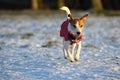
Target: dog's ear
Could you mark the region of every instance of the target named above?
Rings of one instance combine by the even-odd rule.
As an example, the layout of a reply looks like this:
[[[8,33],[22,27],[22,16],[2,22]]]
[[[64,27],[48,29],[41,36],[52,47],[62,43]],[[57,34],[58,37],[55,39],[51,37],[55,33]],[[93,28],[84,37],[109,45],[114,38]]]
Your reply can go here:
[[[74,17],[70,14],[67,16],[70,18],[69,21],[73,21],[74,19]]]
[[[84,16],[80,18],[80,23],[84,24],[86,20],[86,19],[88,16],[88,14],[85,14]]]

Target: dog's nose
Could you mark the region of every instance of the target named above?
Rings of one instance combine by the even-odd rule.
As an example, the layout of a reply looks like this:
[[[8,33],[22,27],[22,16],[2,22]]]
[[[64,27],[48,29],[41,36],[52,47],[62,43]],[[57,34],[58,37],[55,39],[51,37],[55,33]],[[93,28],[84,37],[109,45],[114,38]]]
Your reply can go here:
[[[81,32],[77,32],[78,36],[80,33]]]

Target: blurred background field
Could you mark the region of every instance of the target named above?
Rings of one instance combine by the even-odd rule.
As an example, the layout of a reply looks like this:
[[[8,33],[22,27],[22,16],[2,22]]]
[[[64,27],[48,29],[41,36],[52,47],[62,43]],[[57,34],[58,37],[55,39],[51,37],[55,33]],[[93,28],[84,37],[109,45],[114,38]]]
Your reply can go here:
[[[119,14],[120,10],[120,0],[0,0],[0,80],[120,80],[120,18]],[[80,56],[81,57],[80,61],[72,63],[64,59],[62,49],[63,45],[62,44],[62,40],[59,34],[61,23],[66,20],[66,16],[64,12],[59,10],[59,6],[60,7],[64,5],[67,6],[71,9],[71,13],[76,17],[80,17],[88,12],[89,16],[87,19],[83,33],[83,37],[82,48]]]

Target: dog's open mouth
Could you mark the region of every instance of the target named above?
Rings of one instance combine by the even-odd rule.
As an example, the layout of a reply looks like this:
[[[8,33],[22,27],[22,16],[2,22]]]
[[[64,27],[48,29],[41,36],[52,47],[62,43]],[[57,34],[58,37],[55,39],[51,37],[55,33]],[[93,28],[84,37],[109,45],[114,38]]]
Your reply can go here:
[[[73,40],[76,40],[81,36],[73,33],[69,33],[69,38]]]

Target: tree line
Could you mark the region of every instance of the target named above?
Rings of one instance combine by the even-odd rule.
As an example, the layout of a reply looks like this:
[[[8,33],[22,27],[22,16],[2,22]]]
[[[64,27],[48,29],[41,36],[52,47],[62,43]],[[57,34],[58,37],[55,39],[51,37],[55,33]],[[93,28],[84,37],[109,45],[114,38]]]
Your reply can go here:
[[[48,0],[50,1],[46,0],[32,0],[32,7],[34,10],[43,9],[56,9],[62,6],[64,6],[64,5],[69,7],[70,8],[79,9],[88,10],[86,9],[91,9],[91,8],[95,10],[96,11],[111,10],[120,10],[120,4],[119,6],[120,0]]]
[[[119,3],[120,5],[120,0],[0,0],[0,9],[31,9],[35,10],[46,9],[58,9],[60,7],[65,5],[66,6],[67,6],[72,9],[85,10],[93,9],[97,11],[108,10],[120,10],[120,6]]]

